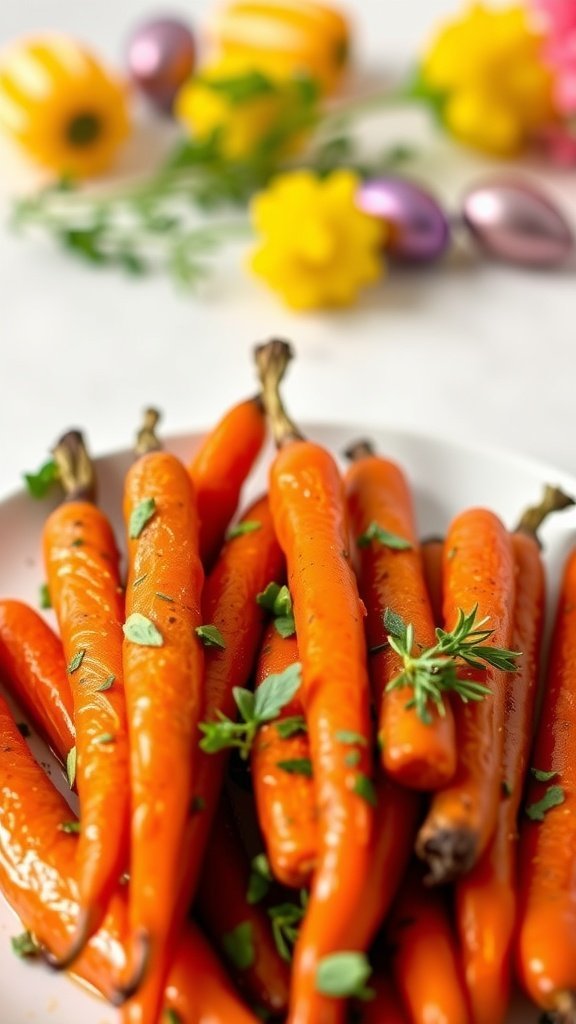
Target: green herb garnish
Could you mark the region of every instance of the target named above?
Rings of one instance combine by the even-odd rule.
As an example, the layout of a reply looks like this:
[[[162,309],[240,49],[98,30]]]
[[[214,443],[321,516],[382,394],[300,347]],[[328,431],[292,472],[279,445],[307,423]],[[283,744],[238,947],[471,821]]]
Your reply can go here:
[[[226,534],[226,540],[229,541],[253,532],[260,530],[262,525],[260,521],[254,520],[247,520],[239,522],[230,528],[229,529]]]
[[[278,735],[283,739],[288,739],[299,733],[307,731],[307,725],[304,717],[300,715],[285,718],[278,721],[275,726]]]
[[[59,831],[61,831],[67,834],[79,834],[81,830],[81,826],[79,821],[72,820],[61,823],[58,827]]]
[[[302,775],[311,778],[313,773],[311,760],[308,758],[295,758],[276,762],[277,767],[290,774]]]
[[[251,905],[258,904],[268,893],[273,878],[268,860],[265,854],[261,853],[253,858],[251,864],[251,870],[247,893],[247,902]]]
[[[116,741],[116,737],[111,733],[105,732],[94,738],[93,742],[99,745],[108,745]]]
[[[335,733],[335,738],[341,743],[352,745],[368,746],[368,741],[362,734],[349,730],[337,730]]]
[[[383,528],[376,522],[372,521],[365,532],[358,537],[356,542],[358,547],[363,548],[369,546],[371,542],[375,541],[382,546],[395,550],[410,550],[414,547],[408,540],[388,531]]]
[[[68,670],[69,674],[74,674],[80,667],[84,659],[86,653],[86,649],[81,649],[74,655],[70,662],[68,666]]]
[[[337,953],[324,957],[318,965],[316,976],[316,990],[322,994],[336,998],[344,998],[353,997],[365,1000],[371,998],[373,993],[368,989],[366,984],[371,975],[372,971],[365,954],[354,951]]]
[[[539,782],[548,782],[552,780],[557,777],[559,773],[555,771],[546,771],[531,767],[530,770],[531,775]]]
[[[103,692],[107,691],[111,688],[115,681],[116,677],[111,673],[96,689],[97,692]]]
[[[48,586],[46,583],[42,583],[39,588],[39,607],[43,610],[47,610],[52,608],[52,605]]]
[[[564,789],[557,785],[549,787],[544,796],[538,801],[526,807],[526,813],[529,819],[535,822],[542,822],[547,812],[553,808],[563,804],[566,798]]]
[[[377,803],[377,797],[375,788],[371,779],[362,773],[360,773],[354,778],[353,791],[359,796],[372,806],[375,807]]]
[[[255,951],[253,942],[252,927],[251,923],[247,921],[241,923],[228,933],[222,937],[222,946],[225,954],[236,968],[241,970],[245,970],[251,967],[255,960]]]
[[[24,479],[29,495],[35,499],[41,499],[45,497],[59,478],[57,465],[54,460],[49,460],[41,466],[39,470],[35,473],[24,473]]]
[[[221,649],[226,649],[226,643],[220,630],[214,625],[202,625],[195,628],[195,632],[205,647],[215,647]]]
[[[128,618],[123,626],[123,632],[126,638],[130,641],[141,646],[162,647],[164,642],[162,635],[154,623],[149,619],[140,613],[134,612]]]
[[[133,510],[130,516],[129,525],[129,537],[136,540],[141,534],[144,528],[153,517],[156,511],[156,503],[154,498],[148,498],[141,501]]]
[[[11,945],[13,953],[20,958],[28,958],[35,957],[40,953],[40,948],[29,931],[25,931],[19,935],[11,938]]]
[[[77,749],[75,745],[68,752],[66,760],[66,772],[69,786],[72,790],[75,782],[77,763]]]
[[[307,894],[303,889],[301,895],[301,904],[286,902],[268,909],[268,914],[271,920],[274,940],[280,956],[287,962],[291,962],[293,949],[298,937],[300,925],[305,913]]]

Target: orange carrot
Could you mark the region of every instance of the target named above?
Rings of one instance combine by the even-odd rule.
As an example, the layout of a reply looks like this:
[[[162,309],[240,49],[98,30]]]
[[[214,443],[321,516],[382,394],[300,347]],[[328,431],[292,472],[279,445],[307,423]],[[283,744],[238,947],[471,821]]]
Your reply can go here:
[[[443,538],[430,537],[422,541],[421,550],[423,569],[426,586],[436,626],[441,626],[443,619],[443,587],[442,570],[443,564],[444,542]]]
[[[513,624],[513,648],[523,652],[517,672],[509,675],[506,694],[504,745],[501,782],[502,790],[496,831],[492,841],[474,869],[457,883],[457,918],[467,986],[471,1003],[474,1024],[500,1024],[505,1018],[510,993],[511,957],[517,910],[517,872],[518,818],[531,743],[544,614],[545,582],[536,529],[550,512],[566,507],[571,500],[555,489],[547,488],[542,504],[526,513],[512,539],[516,571],[516,599]]]
[[[527,793],[526,818],[523,825],[520,844],[521,883],[517,959],[520,980],[527,993],[544,1010],[550,1011],[556,1024],[573,1024],[576,1020],[576,762],[574,756],[576,731],[576,550],[572,550],[566,563],[552,640],[542,712],[532,758],[533,775]]]
[[[345,1003],[318,989],[322,987],[318,972],[325,957],[349,948],[349,937],[366,877],[370,868],[370,846],[373,823],[374,788],[371,780],[369,690],[362,608],[348,550],[348,524],[341,478],[332,456],[318,445],[304,441],[284,411],[278,389],[291,354],[286,343],[272,342],[255,350],[266,407],[279,451],[270,471],[270,501],[278,539],[285,554],[302,666],[302,699],[307,719],[319,819],[318,863],[307,911],[295,948],[289,1024],[325,1024],[343,1019]],[[355,751],[354,764],[348,758]]]
[[[291,702],[284,707],[276,720],[260,727],[252,749],[251,769],[258,817],[272,872],[285,885],[300,888],[308,885],[317,858],[318,818],[313,780],[305,774],[290,774],[282,767],[282,763],[306,762],[311,755],[300,696],[297,692]],[[271,622],[264,636],[256,674],[256,688],[272,674],[278,674],[299,660],[296,636],[283,638]]]
[[[364,1004],[361,1020],[363,1024],[408,1024],[408,1022],[398,996],[389,978],[384,973],[380,973],[370,980],[370,986],[375,996]]]
[[[230,807],[224,802],[217,815],[210,838],[209,851],[204,864],[196,904],[201,920],[214,944],[223,954],[238,985],[247,992],[257,1004],[278,1015],[285,1012],[288,1000],[289,977],[287,964],[280,956],[274,942],[270,922],[262,906],[248,904],[247,897],[250,873],[250,867],[232,820]]]
[[[429,865],[431,882],[445,882],[469,871],[486,848],[495,830],[501,794],[501,775],[506,685],[506,671],[489,664],[487,669],[462,667],[457,675],[464,680],[479,681],[490,689],[482,700],[473,703],[455,702],[458,765],[455,778],[446,788],[434,795],[428,815],[419,833],[416,851]],[[488,650],[495,647],[505,649],[502,665],[509,661],[514,601],[514,561],[510,537],[498,518],[486,509],[472,509],[461,514],[451,524],[445,543],[444,579],[444,611],[448,630],[455,627],[460,613],[470,614],[476,606],[479,620],[486,619],[491,635],[486,637]]]
[[[393,950],[393,970],[395,981],[412,1024],[430,1024],[434,1022],[449,1024],[469,1024],[470,1020],[464,987],[459,970],[457,945],[449,921],[442,894],[425,888],[418,871],[410,873],[403,886],[395,906],[387,933]]]
[[[236,511],[242,487],[265,441],[266,425],[262,404],[259,398],[255,397],[232,407],[209,434],[203,439],[190,464],[189,471],[196,491],[200,524],[200,548],[203,561],[209,567],[213,564],[224,539],[225,532]]]
[[[76,778],[83,825],[78,846],[78,880],[81,911],[77,920],[77,932],[56,966],[64,966],[73,961],[103,920],[108,901],[127,860],[129,795],[128,788],[128,741],[122,675],[122,634],[123,606],[116,543],[107,518],[92,502],[94,486],[90,462],[80,433],[71,431],[60,440],[54,453],[68,500],[53,512],[44,526],[43,544],[49,592],[58,619],[74,704]],[[68,759],[69,780],[73,783],[74,757]]]
[[[63,955],[75,933],[80,910],[75,879],[75,867],[78,839],[68,831],[77,824],[68,806],[34,759],[20,735],[5,702],[0,697],[0,774],[3,784],[0,794],[0,814],[4,826],[0,834],[0,890],[35,939]],[[166,1007],[175,1010],[183,1024],[256,1024],[256,1019],[241,1003],[208,945],[194,926],[188,926],[175,951],[166,989]],[[125,963],[124,937],[126,932],[127,906],[124,890],[118,888],[113,895],[101,929],[88,943],[74,965],[74,974],[90,984],[105,996],[109,995],[113,978]]]
[[[204,653],[196,631],[202,626],[201,597],[204,577],[198,551],[198,521],[193,491],[187,471],[173,455],[157,451],[142,456],[130,469],[125,484],[124,511],[128,534],[129,564],[124,632],[124,669],[131,748],[132,843],[130,867],[130,923],[132,939],[132,979],[141,975],[143,964],[163,960],[163,947],[171,933],[173,919],[178,907],[177,875],[180,869],[182,845],[195,783],[194,744],[203,704]],[[159,1005],[148,1016],[155,1023]],[[159,1002],[163,987],[159,984],[156,995]]]
[[[246,684],[251,672],[264,626],[264,614],[255,599],[270,581],[278,578],[282,570],[282,555],[275,536],[267,498],[261,498],[248,509],[240,523],[259,523],[258,529],[241,532],[225,545],[215,566],[206,582],[203,597],[203,622],[216,626],[224,640],[225,649],[211,648],[206,653],[204,718],[209,721],[217,718],[219,713],[232,717],[237,713],[232,688]],[[209,754],[198,751],[191,809],[179,857],[180,867],[175,883],[178,911],[173,930],[177,934],[194,896],[227,765],[227,753]],[[127,1005],[125,1020],[135,1024],[147,1020],[154,1005],[154,993],[161,988],[166,965],[153,965],[142,988]]]
[[[61,643],[43,619],[31,608],[19,601],[3,600],[0,604],[0,671],[2,678],[35,727],[47,741],[54,752],[65,761],[69,752],[75,745],[75,731],[73,721],[73,703]]]
[[[442,711],[432,707],[424,722],[411,702],[414,693],[408,685],[392,689],[388,686],[397,676],[402,666],[399,656],[388,644],[384,614],[388,608],[413,625],[416,644],[428,649],[435,644],[434,621],[426,589],[414,518],[411,496],[404,476],[396,464],[376,456],[367,441],[353,445],[348,454],[353,460],[345,478],[348,506],[353,530],[359,550],[360,574],[360,592],[367,609],[367,637],[371,652],[370,669],[375,702],[379,715],[379,735],[384,769],[396,782],[421,790],[433,790],[446,785],[455,773],[456,755],[453,714],[449,704],[445,703]]]

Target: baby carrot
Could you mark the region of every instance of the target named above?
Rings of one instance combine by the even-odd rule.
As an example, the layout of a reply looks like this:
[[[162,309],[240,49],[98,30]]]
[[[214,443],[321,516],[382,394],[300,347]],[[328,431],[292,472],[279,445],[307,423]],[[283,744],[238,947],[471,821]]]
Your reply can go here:
[[[388,930],[388,936],[393,952],[393,972],[396,984],[412,1024],[430,1024],[434,1022],[445,1024],[469,1024],[470,1020],[464,987],[459,970],[457,944],[450,925],[442,892],[428,890],[422,883],[419,872],[413,870],[409,874],[402,888],[394,909]]]
[[[238,525],[253,524],[248,530],[240,529],[235,537],[227,542],[206,582],[203,595],[203,623],[214,625],[222,637],[224,648],[213,647],[206,650],[204,719],[210,721],[217,719],[219,713],[233,718],[237,712],[232,689],[246,684],[253,666],[264,626],[264,612],[255,599],[270,581],[278,578],[282,570],[282,555],[275,536],[267,498],[254,502]],[[222,785],[228,760],[226,751],[210,755],[200,750],[195,752],[196,766],[191,808],[180,853],[180,867],[174,883],[177,891],[177,913],[172,934],[178,934],[194,895]],[[126,1006],[126,1020],[133,1024],[139,1024],[149,1018],[156,990],[161,990],[166,962],[153,965],[142,988]]]
[[[77,867],[80,905],[76,933],[71,937],[70,946],[53,965],[62,967],[72,962],[103,919],[108,901],[127,860],[129,795],[128,778],[128,741],[122,675],[122,637],[123,603],[115,539],[106,516],[93,505],[94,481],[89,458],[81,434],[72,430],[58,441],[54,454],[68,499],[49,516],[43,534],[44,557],[50,595],[59,623],[74,706],[76,746],[68,761],[68,774],[71,785],[75,771],[83,824],[78,847]]]
[[[525,515],[512,537],[516,574],[516,598],[513,620],[512,647],[523,652],[517,672],[509,675],[506,692],[504,746],[501,779],[501,797],[495,836],[471,873],[458,881],[456,889],[457,920],[466,981],[470,999],[474,1024],[500,1024],[505,1018],[510,993],[511,955],[517,908],[517,874],[518,816],[531,744],[544,612],[545,580],[536,529],[548,514],[571,503],[562,492],[547,487],[542,504]]]
[[[444,543],[443,538],[430,537],[422,540],[421,547],[422,562],[427,591],[436,626],[441,626],[443,619],[443,583],[442,574]]]
[[[193,749],[204,698],[203,687],[204,654],[197,632],[203,622],[200,604],[204,577],[198,551],[198,523],[193,488],[185,468],[173,455],[154,450],[140,458],[129,470],[125,483],[124,512],[128,536],[128,572],[124,634],[124,670],[131,749],[130,775],[132,807],[130,878],[131,980],[125,984],[128,991],[146,966],[162,959],[162,949],[170,933],[179,898],[176,882],[181,862],[181,848],[190,810],[195,776]],[[149,1016],[151,1023],[156,1021],[158,1006]]]
[[[488,646],[480,649],[493,661],[486,667],[465,667],[458,670],[459,679],[479,681],[490,690],[481,700],[470,703],[455,701],[458,764],[455,778],[446,788],[434,794],[428,815],[419,833],[417,844],[417,854],[428,863],[432,882],[445,882],[469,871],[486,848],[495,830],[501,793],[501,775],[506,685],[506,669],[514,668],[513,653],[509,649],[511,640],[515,569],[510,537],[497,517],[485,509],[473,509],[460,514],[451,524],[445,543],[444,570],[444,606],[445,620],[449,629],[454,627],[461,613],[468,615],[476,608],[479,620],[486,620],[490,632],[485,635]]]
[[[558,1024],[573,1024],[576,1020],[576,762],[574,755],[576,734],[576,549],[569,555],[565,568],[552,640],[542,712],[533,753],[532,776],[527,795],[526,816],[521,833],[520,850],[521,877],[517,961],[520,980],[527,993],[544,1010],[550,1011]]]
[[[247,898],[250,874],[250,867],[231,817],[231,810],[225,800],[216,816],[201,877],[196,904],[202,922],[211,940],[227,960],[236,982],[259,1005],[276,1015],[284,1013],[288,1002],[289,973],[287,964],[281,957],[275,945],[270,921],[261,905],[249,904]]]
[[[4,599],[0,604],[0,672],[10,691],[36,728],[47,741],[54,752],[65,762],[69,752],[75,745],[75,731],[73,721],[73,704],[61,642],[37,612],[22,602]]]
[[[411,495],[404,475],[396,464],[375,455],[368,442],[358,442],[347,453],[353,461],[344,477],[350,518],[359,553],[360,573],[360,592],[367,609],[367,633],[370,655],[370,672],[379,722],[378,730],[384,769],[397,782],[421,790],[434,790],[446,785],[455,774],[456,754],[453,713],[446,700],[442,709],[431,708],[423,721],[417,707],[411,705],[412,689],[407,685],[392,689],[387,685],[397,677],[402,665],[399,656],[386,641],[385,611],[390,609],[412,624],[416,644],[428,649],[435,644],[434,621],[426,589],[414,518]]]
[[[262,726],[259,730],[252,748],[251,768],[258,818],[272,872],[285,885],[299,888],[307,886],[316,862],[318,837],[318,816],[313,780],[309,775],[288,773],[281,764],[307,762],[310,757],[310,749],[300,694],[297,692],[291,702],[284,707],[276,720]],[[296,636],[281,637],[272,621],[265,633],[256,672],[256,688],[272,674],[278,674],[299,660]]]
[[[0,697],[0,816],[4,825],[0,835],[0,890],[35,939],[58,953],[64,953],[77,927],[79,909],[74,869],[79,839],[72,832],[77,825],[67,804],[35,761],[19,732],[5,702]],[[189,925],[175,950],[166,988],[166,1007],[175,1010],[183,1024],[256,1024],[256,1018],[243,1006],[206,942],[195,927]],[[112,980],[125,963],[124,937],[126,933],[127,906],[124,889],[117,889],[111,899],[105,919],[97,935],[90,940],[74,964],[74,973],[106,996],[110,994]]]
[[[349,948],[349,936],[365,880],[370,869],[370,846],[373,822],[374,789],[371,780],[369,690],[362,608],[348,550],[349,536],[342,482],[333,457],[319,445],[304,441],[283,408],[278,389],[292,352],[284,342],[274,341],[255,350],[266,409],[279,451],[270,470],[270,503],[279,542],[285,554],[302,667],[302,698],[308,725],[312,765],[319,816],[318,862],[308,906],[295,951],[289,1024],[322,1024],[343,1019],[344,1003],[323,990],[318,972],[324,957]]]
[[[409,1024],[396,992],[390,979],[384,973],[380,973],[370,979],[370,987],[374,994],[372,999],[366,1001],[363,1007],[361,1018],[362,1024]]]
[[[266,422],[260,397],[254,397],[232,407],[209,434],[202,440],[188,468],[196,491],[200,524],[200,550],[204,565],[211,567],[224,539],[225,532],[237,508],[242,487],[264,443],[266,435]]]

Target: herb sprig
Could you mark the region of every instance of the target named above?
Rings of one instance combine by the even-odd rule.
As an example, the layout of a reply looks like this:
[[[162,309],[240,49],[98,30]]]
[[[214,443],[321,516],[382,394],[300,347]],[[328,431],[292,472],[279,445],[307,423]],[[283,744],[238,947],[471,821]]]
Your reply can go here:
[[[478,619],[478,605],[469,613],[459,610],[457,623],[452,631],[436,628],[437,644],[416,652],[413,624],[406,624],[400,615],[390,609],[385,610],[383,621],[388,634],[387,643],[403,661],[402,670],[388,684],[387,691],[405,687],[412,688],[413,694],[406,707],[415,709],[417,715],[426,725],[431,722],[431,704],[441,716],[445,715],[444,694],[452,692],[465,703],[482,701],[491,691],[482,683],[458,676],[463,665],[476,670],[484,670],[488,665],[505,672],[515,672],[521,652],[491,646],[487,642],[495,630],[485,628],[489,618]]]

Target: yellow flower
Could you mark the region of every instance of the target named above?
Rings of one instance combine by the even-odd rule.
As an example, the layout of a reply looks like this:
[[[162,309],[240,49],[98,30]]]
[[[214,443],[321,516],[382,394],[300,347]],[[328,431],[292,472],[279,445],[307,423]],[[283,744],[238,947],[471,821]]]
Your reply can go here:
[[[18,42],[5,52],[0,60],[0,128],[13,137],[32,159],[58,173],[80,178],[100,173],[108,167],[129,130],[129,119],[125,92],[120,83],[110,75],[86,49],[68,37],[50,35],[40,38]]]
[[[353,303],[362,287],[377,280],[383,273],[382,245],[384,238],[382,224],[359,210],[355,202],[360,182],[353,172],[341,170],[322,180],[307,171],[296,171],[279,176],[270,186],[253,200],[251,212],[254,225],[262,242],[252,255],[251,268],[282,296],[287,305],[298,310],[344,306]]]
[[[479,2],[441,29],[424,58],[421,70],[424,87],[441,96],[443,120],[450,131],[463,142],[498,155],[511,155],[522,148],[539,127],[549,121],[552,113],[551,78],[540,57],[541,39],[529,24],[526,11],[519,6],[495,10]]]

